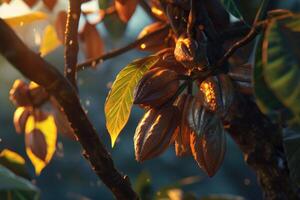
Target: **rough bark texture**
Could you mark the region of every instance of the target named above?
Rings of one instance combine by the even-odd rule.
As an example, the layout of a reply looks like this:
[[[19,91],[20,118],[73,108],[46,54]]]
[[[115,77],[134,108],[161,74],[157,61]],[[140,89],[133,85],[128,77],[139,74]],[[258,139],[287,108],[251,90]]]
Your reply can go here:
[[[233,139],[239,146],[244,155],[245,162],[253,169],[256,174],[264,194],[264,199],[271,200],[294,200],[299,198],[293,187],[293,185],[289,176],[289,172],[283,148],[281,133],[278,125],[272,124],[268,118],[261,113],[256,105],[249,96],[240,96],[234,112],[235,114],[232,119],[228,131]]]
[[[63,109],[76,135],[84,150],[84,155],[91,165],[94,171],[99,177],[114,194],[117,199],[124,200],[134,200],[138,198],[133,190],[127,177],[120,174],[115,167],[110,155],[101,142],[94,128],[87,117],[81,105],[75,89],[67,79],[54,67],[45,61],[39,56],[28,48],[17,36],[11,28],[0,18],[0,53],[17,69],[25,76],[29,79],[37,83],[47,89],[48,92],[55,97]]]

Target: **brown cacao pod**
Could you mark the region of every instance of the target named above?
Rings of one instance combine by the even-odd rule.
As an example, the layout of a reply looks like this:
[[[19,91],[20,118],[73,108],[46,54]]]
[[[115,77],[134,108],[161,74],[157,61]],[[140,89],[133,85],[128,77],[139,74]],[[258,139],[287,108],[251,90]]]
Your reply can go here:
[[[176,42],[176,44],[174,52],[175,57],[178,62],[187,63],[193,62],[196,54],[197,43],[196,41],[186,37],[182,36]],[[194,68],[191,66],[187,65],[189,69],[190,68]]]
[[[170,37],[168,37],[169,35],[169,30],[167,29],[157,34],[150,37],[144,42],[139,46],[139,50],[149,51],[153,51],[154,52],[160,50],[169,46],[172,42]],[[138,36],[138,40],[139,39],[164,27],[165,25],[164,23],[160,22],[156,22],[147,26],[142,30]]]
[[[175,150],[176,156],[183,156],[191,154],[190,145],[190,135],[193,131],[189,126],[187,119],[187,117],[189,109],[190,102],[193,98],[192,96],[187,94],[184,94],[180,96],[179,97],[175,103],[179,110],[181,114],[181,118],[180,121],[179,126],[175,135]]]
[[[174,49],[172,48],[167,48],[157,53],[156,55],[158,55],[160,59],[151,67],[151,69],[161,67],[159,68],[164,68],[172,70],[178,73],[183,75],[188,73],[188,69],[184,67],[181,63],[176,60],[174,54]]]
[[[170,105],[158,110],[154,109],[148,110],[140,121],[137,127],[135,132],[134,139],[135,152],[136,160],[141,162],[155,157],[159,155],[165,151],[169,145],[173,140],[175,131],[178,126],[179,118],[179,110],[174,106]]]
[[[221,74],[217,76],[210,77],[201,83],[200,88],[201,94],[203,98],[204,106],[211,111],[215,112],[221,116],[221,117],[225,117],[227,114],[229,109],[233,102],[234,94],[234,90],[232,82],[229,76],[224,74]]]
[[[174,71],[162,68],[155,68],[148,71],[143,77],[138,84],[134,93],[134,104],[139,104],[146,107],[148,106],[153,107],[158,107],[165,103],[174,96],[179,87],[179,83],[178,74]]]
[[[226,148],[226,139],[224,130],[222,124],[223,123],[219,120],[213,124],[209,127],[202,137],[198,136],[196,133],[192,133],[190,139],[191,150],[194,158],[200,167],[211,177],[215,174],[220,167],[224,159]]]
[[[206,109],[202,102],[202,100],[198,97],[193,97],[188,106],[187,120],[190,128],[199,136],[202,136],[208,129],[211,125],[212,124],[214,124],[217,119],[218,119],[215,113],[211,112],[210,110]]]
[[[9,93],[10,99],[16,106],[31,106],[31,100],[30,98],[28,84],[21,80],[17,79],[14,83]]]

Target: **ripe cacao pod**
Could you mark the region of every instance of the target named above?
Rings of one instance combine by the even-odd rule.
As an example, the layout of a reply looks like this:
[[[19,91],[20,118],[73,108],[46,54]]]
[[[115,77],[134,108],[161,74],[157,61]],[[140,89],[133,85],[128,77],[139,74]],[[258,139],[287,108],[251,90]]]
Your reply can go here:
[[[151,69],[161,67],[159,68],[164,68],[172,70],[178,73],[183,75],[188,73],[188,70],[179,62],[175,59],[174,53],[174,49],[172,48],[167,48],[163,50],[162,50],[156,54],[159,58],[159,59],[151,68]]]
[[[156,109],[152,109],[148,110],[140,121],[137,127],[135,132],[134,139],[135,152],[136,160],[141,162],[152,158],[159,155],[165,151],[169,145],[173,140],[175,131],[178,126],[179,118],[179,112],[177,107],[171,105],[162,108],[158,110]]]
[[[31,100],[30,98],[28,84],[21,80],[17,79],[14,83],[9,93],[10,99],[16,106],[30,106],[31,104]]]
[[[208,129],[211,125],[212,124],[214,124],[217,119],[218,119],[215,113],[212,112],[205,108],[205,106],[203,104],[201,99],[197,96],[191,100],[189,105],[188,106],[187,120],[190,128],[199,136],[202,136]]]
[[[173,43],[170,37],[169,36],[169,30],[167,29],[164,30],[159,33],[149,37],[148,39],[139,46],[139,50],[149,51],[153,51],[154,52],[162,49],[167,47]],[[165,25],[164,23],[160,22],[156,22],[147,26],[142,30],[138,36],[138,40],[139,39],[164,27]]]
[[[174,71],[163,68],[155,68],[148,71],[143,77],[138,84],[134,93],[134,104],[139,104],[146,107],[148,106],[153,107],[158,107],[165,103],[174,96],[177,91],[179,87],[179,83],[178,74]]]
[[[181,114],[181,118],[180,121],[179,126],[175,135],[175,150],[176,156],[183,156],[191,154],[190,145],[190,134],[194,131],[189,127],[187,119],[189,108],[190,101],[194,98],[190,95],[188,94],[184,94],[180,96],[179,96],[176,102],[175,103],[179,110]]]
[[[191,69],[197,69],[201,70],[206,67],[208,66],[208,62],[206,54],[207,53],[206,44],[206,38],[203,32],[202,37],[203,35],[202,40],[199,44],[196,40],[186,37],[187,36],[183,35],[177,39],[176,44],[174,52],[175,57],[177,61],[182,63],[186,68]]]
[[[221,119],[209,126],[209,127],[203,135],[202,137],[196,134],[197,133],[192,133],[190,139],[191,150],[194,158],[200,167],[211,177],[215,174],[220,167],[224,159],[226,148],[226,139],[224,130],[222,124]]]
[[[200,88],[201,94],[203,98],[204,106],[211,111],[216,112],[221,117],[225,117],[227,114],[229,109],[232,104],[234,97],[234,90],[232,82],[229,76],[224,74],[221,74],[217,76],[210,77],[204,81],[200,84]]]

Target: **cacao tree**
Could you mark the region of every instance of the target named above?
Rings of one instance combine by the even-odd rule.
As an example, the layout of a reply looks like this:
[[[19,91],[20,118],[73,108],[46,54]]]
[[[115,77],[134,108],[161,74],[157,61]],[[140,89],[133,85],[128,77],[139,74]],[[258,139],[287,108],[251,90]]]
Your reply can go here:
[[[134,190],[128,177],[117,170],[112,159],[88,117],[80,101],[77,78],[82,70],[98,68],[102,62],[134,49],[145,52],[145,57],[134,60],[121,69],[111,86],[110,91],[106,99],[104,113],[112,147],[128,121],[133,105],[143,109],[145,113],[138,123],[133,137],[135,158],[140,163],[150,159],[155,159],[173,146],[177,157],[191,156],[195,162],[209,177],[213,177],[222,165],[226,153],[227,137],[231,137],[239,147],[244,156],[244,160],[255,173],[262,190],[264,199],[300,199],[300,16],[297,12],[298,0],[288,1],[296,11],[285,9],[282,2],[274,0],[254,1],[250,3],[233,0],[98,0],[99,8],[95,10],[83,9],[91,0],[68,0],[68,10],[56,8],[60,1],[54,0],[22,0],[31,10],[28,14],[0,19],[0,53],[29,81],[15,80],[10,91],[10,99],[16,107],[13,120],[16,132],[24,135],[26,153],[33,165],[37,176],[50,163],[56,148],[57,134],[60,133],[81,144],[84,156],[96,174],[111,191],[117,200],[152,199],[141,194],[141,189]],[[29,174],[21,170],[25,160],[15,152],[5,149],[0,156],[0,185],[6,181],[14,182],[17,186],[7,184],[0,189],[0,198],[15,199],[39,199],[38,189],[27,181]],[[108,34],[114,38],[122,37],[128,24],[140,6],[153,22],[144,28],[133,42],[111,51],[106,51],[101,33],[96,26],[102,22]],[[43,30],[43,36],[37,53],[25,44],[17,34],[17,27],[51,18]],[[64,75],[54,66],[46,61],[44,57],[57,49],[60,45],[64,45]],[[197,199],[178,194],[176,190],[170,190],[167,195],[169,199]],[[85,61],[79,62],[78,53],[84,51]],[[0,3],[7,6],[13,2],[4,0]],[[144,174],[139,179],[147,179],[148,175]],[[222,197],[210,197],[207,199],[222,199]]]

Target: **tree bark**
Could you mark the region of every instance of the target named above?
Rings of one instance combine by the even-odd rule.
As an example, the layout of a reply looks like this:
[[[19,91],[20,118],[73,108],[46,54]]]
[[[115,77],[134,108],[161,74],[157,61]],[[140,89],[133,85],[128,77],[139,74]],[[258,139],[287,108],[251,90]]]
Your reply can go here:
[[[289,170],[284,152],[280,127],[277,125],[272,123],[266,116],[261,113],[255,103],[252,101],[250,96],[238,96],[238,102],[233,109],[234,116],[232,116],[228,130],[229,133],[234,140],[239,146],[244,155],[245,162],[253,169],[256,174],[264,195],[264,199],[271,200],[295,200],[299,198],[289,176]]]
[[[84,150],[84,155],[91,165],[94,171],[105,184],[113,193],[117,199],[124,200],[132,200],[139,199],[131,187],[128,177],[119,173],[115,167],[111,157],[100,140],[93,126],[90,122],[81,105],[75,89],[72,85],[56,68],[45,61],[38,55],[32,51],[21,41],[10,27],[0,18],[0,53],[17,69],[26,77],[31,80],[44,87],[51,95],[55,97],[64,111],[76,135]]]

